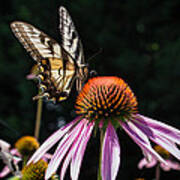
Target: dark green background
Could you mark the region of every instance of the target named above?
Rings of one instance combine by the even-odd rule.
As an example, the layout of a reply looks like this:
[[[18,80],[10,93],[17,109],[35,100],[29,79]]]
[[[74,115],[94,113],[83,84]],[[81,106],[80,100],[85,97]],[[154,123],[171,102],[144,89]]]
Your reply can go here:
[[[37,94],[37,89],[35,83],[26,80],[26,76],[29,72],[34,62],[13,35],[9,27],[10,22],[17,20],[25,21],[32,24],[45,32],[58,41],[60,38],[58,27],[59,22],[58,15],[58,10],[59,6],[63,5],[69,10],[83,43],[86,59],[90,58],[102,48],[102,52],[91,60],[89,60],[90,68],[96,70],[99,76],[110,76],[115,75],[121,77],[130,85],[137,97],[139,104],[139,109],[140,113],[160,120],[176,127],[180,129],[180,114],[179,112],[180,98],[180,0],[148,0],[143,0],[139,1],[135,0],[113,0],[109,1],[105,0],[74,0],[68,1],[62,0],[31,0],[27,1],[23,0],[5,0],[0,7],[0,86],[0,138],[1,138],[13,144],[17,139],[23,135],[33,135],[34,129],[36,110],[36,102],[32,101],[32,97]],[[118,131],[122,151],[121,158],[121,166],[117,179],[128,180],[132,180],[136,177],[145,177],[151,180],[154,176],[154,169],[139,171],[136,167],[138,162],[142,156],[140,150],[123,131]],[[44,103],[40,138],[40,142],[42,142],[59,127],[62,120],[69,122],[76,116],[73,110],[76,92],[73,90],[69,99],[56,106],[50,104]],[[96,179],[96,174],[98,163],[98,138],[92,137],[85,154],[85,158],[81,170],[80,179]],[[162,179],[180,179],[180,173],[172,171],[168,173],[162,173]]]

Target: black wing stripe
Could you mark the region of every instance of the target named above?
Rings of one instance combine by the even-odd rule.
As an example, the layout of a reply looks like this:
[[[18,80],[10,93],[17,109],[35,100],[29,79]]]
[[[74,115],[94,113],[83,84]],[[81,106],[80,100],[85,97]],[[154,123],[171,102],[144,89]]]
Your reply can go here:
[[[28,36],[25,34],[27,34],[24,29],[20,24],[12,23],[11,25],[12,31],[13,31],[15,35],[23,45],[24,47],[37,62],[39,60],[37,59],[42,59],[42,57],[35,47],[29,40]]]
[[[64,7],[60,7],[59,12],[60,18],[60,22],[59,27],[62,38],[62,46],[71,56],[76,62],[79,65],[84,64],[84,57],[82,44],[78,34],[76,30],[73,22],[68,12]]]
[[[34,59],[37,61],[41,60],[41,59],[49,57],[53,57],[60,58],[61,56],[61,49],[57,42],[44,33],[39,30],[31,25],[23,22],[13,22],[11,25],[11,27],[15,35],[23,45],[25,49],[29,52],[33,59]]]

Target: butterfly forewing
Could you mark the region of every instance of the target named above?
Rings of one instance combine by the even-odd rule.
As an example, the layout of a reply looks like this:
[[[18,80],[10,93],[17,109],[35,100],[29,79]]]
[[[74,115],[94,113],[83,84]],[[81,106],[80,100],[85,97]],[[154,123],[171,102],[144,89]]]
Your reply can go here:
[[[13,31],[16,37],[17,37],[24,47],[30,54],[34,60],[38,61],[44,58],[52,57],[59,58],[62,56],[61,53],[61,49],[59,45],[55,40],[51,38],[47,35],[33,26],[29,24],[24,22],[20,22],[16,21],[16,22],[11,23],[11,28]]]
[[[77,72],[76,87],[77,91],[80,91],[84,82],[87,78],[88,71],[87,64],[85,64],[84,54],[83,51],[83,47],[80,39],[73,22],[68,12],[64,7],[60,7],[59,9],[60,21],[59,27],[62,38],[62,46],[71,56],[75,61],[77,66],[78,66]]]
[[[59,9],[60,23],[59,25],[60,33],[62,37],[62,46],[72,57],[76,62],[78,65],[86,63],[84,61],[84,57],[82,44],[80,39],[73,22],[68,12],[64,7],[60,7]]]

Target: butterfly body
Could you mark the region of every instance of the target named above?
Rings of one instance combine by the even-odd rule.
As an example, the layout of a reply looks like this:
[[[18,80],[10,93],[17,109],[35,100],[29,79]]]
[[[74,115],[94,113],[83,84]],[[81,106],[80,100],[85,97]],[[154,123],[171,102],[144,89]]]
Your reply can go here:
[[[76,88],[78,92],[80,91],[84,82],[87,78],[88,74],[88,67],[84,60],[83,49],[82,44],[80,40],[77,32],[70,16],[66,9],[64,7],[60,7],[59,11],[60,17],[60,24],[59,26],[62,42],[60,45],[55,40],[51,38],[46,34],[35,27],[25,22],[16,21],[11,24],[11,28],[15,35],[22,44],[27,51],[36,62],[37,63],[38,73],[37,78],[40,79],[39,88],[43,91],[38,95],[33,98],[37,99],[41,97],[46,97],[50,100],[56,101],[56,102],[64,100],[69,96],[73,84],[76,80]]]

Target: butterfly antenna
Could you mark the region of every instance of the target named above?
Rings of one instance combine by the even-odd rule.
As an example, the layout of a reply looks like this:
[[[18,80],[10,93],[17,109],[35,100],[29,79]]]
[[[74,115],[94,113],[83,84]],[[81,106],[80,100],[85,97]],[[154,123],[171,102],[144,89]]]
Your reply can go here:
[[[103,50],[103,48],[100,48],[96,53],[87,59],[87,63],[88,62],[95,57],[100,54]]]

